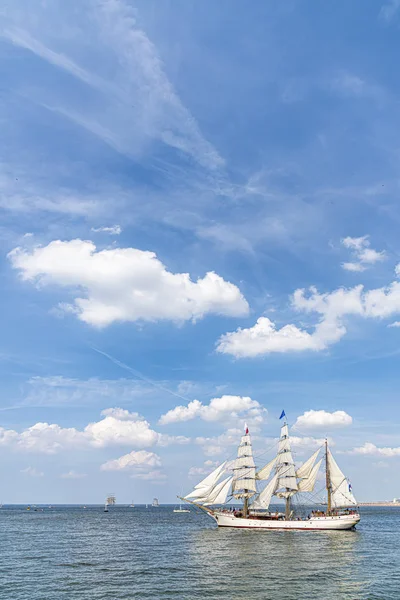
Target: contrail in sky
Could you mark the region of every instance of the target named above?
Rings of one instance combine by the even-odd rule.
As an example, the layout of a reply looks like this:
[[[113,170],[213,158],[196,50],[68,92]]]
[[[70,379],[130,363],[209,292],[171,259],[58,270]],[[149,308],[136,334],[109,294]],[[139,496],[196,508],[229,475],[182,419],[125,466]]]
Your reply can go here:
[[[187,402],[192,400],[181,395],[150,379],[137,370],[124,363],[105,352],[96,348],[92,346],[90,348],[99,354],[104,356],[112,362],[121,368],[128,371],[138,378],[161,390],[166,392]]]

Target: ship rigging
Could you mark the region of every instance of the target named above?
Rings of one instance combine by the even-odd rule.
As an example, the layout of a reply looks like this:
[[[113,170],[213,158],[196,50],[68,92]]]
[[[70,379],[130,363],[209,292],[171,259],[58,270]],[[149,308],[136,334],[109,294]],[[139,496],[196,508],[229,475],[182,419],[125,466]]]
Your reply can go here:
[[[324,446],[324,457],[318,460],[322,447],[315,451],[309,459],[297,469],[292,454],[288,425],[285,419],[282,427],[276,456],[269,462],[257,471],[255,464],[250,434],[247,424],[239,445],[233,468],[228,468],[227,461],[223,463],[198,484],[191,492],[181,499],[194,505],[205,511],[217,522],[218,526],[272,529],[322,530],[344,530],[353,528],[360,520],[360,515],[356,509],[357,503],[348,480],[338,466],[333,456],[326,440]],[[325,484],[327,495],[327,511],[314,511],[306,518],[296,515],[291,502],[300,494],[313,492],[322,463],[325,468]],[[285,513],[268,511],[273,496],[285,501]],[[238,511],[225,506],[233,499],[242,501],[242,506]],[[259,489],[266,482],[265,488]],[[222,479],[224,474],[229,475]]]

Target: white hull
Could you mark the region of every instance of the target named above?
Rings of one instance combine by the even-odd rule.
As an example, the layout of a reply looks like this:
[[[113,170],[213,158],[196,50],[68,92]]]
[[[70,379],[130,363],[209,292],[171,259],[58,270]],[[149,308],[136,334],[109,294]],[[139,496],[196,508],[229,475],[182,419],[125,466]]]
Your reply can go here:
[[[258,529],[281,530],[348,530],[353,528],[360,520],[360,514],[340,515],[315,517],[305,520],[288,520],[245,518],[236,517],[232,514],[216,511],[208,513],[216,520],[219,527],[252,528]]]

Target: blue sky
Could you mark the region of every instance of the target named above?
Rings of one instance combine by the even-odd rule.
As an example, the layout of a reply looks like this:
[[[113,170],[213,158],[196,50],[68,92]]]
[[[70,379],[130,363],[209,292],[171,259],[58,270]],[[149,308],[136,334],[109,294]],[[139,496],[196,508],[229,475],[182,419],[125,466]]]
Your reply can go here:
[[[169,503],[217,462],[233,454],[245,421],[249,423],[260,463],[279,431],[278,415],[285,408],[295,441],[296,458],[301,462],[327,434],[359,500],[387,499],[400,494],[393,472],[399,472],[400,450],[398,391],[400,316],[399,177],[400,78],[398,72],[400,2],[365,1],[326,3],[295,1],[218,2],[95,0],[33,2],[18,0],[2,10],[0,34],[1,119],[0,174],[2,316],[0,436],[0,472],[3,502],[99,502],[112,490],[121,502],[146,502],[156,496]]]

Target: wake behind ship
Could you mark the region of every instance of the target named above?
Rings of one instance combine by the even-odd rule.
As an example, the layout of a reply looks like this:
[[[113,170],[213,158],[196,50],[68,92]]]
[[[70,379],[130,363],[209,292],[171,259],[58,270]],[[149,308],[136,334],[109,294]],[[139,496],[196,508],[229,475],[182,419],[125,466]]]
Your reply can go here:
[[[302,465],[296,469],[292,454],[288,427],[286,419],[282,427],[276,456],[258,471],[255,465],[251,440],[247,425],[240,442],[236,459],[232,468],[228,470],[226,461],[195,486],[194,490],[181,499],[197,506],[209,514],[222,527],[304,530],[346,530],[354,528],[361,518],[356,508],[357,503],[347,479],[338,466],[325,440],[325,456],[317,462],[322,446]],[[316,484],[318,473],[323,462],[325,469],[325,484],[327,495],[327,511],[314,510],[307,518],[297,515],[292,507],[292,500],[300,494],[313,492]],[[273,496],[285,500],[285,512],[269,513],[269,507]],[[225,505],[233,499],[242,500],[242,507],[237,511]],[[230,472],[228,476],[221,480],[222,476]]]

